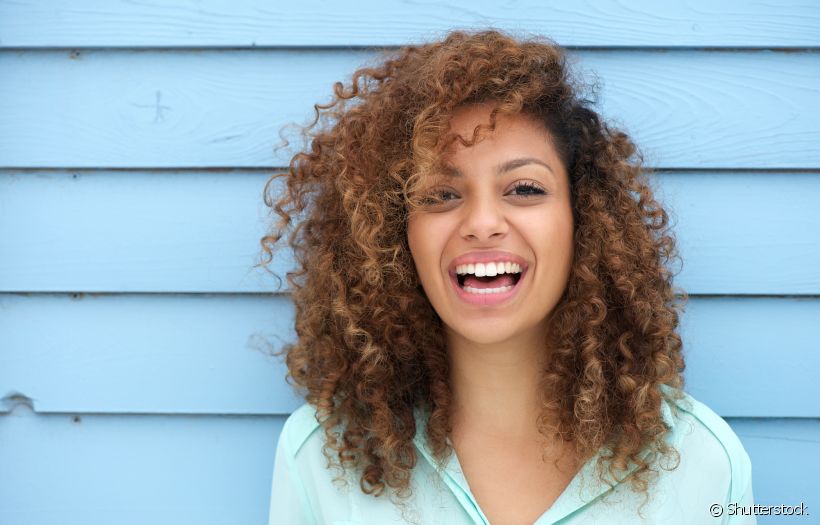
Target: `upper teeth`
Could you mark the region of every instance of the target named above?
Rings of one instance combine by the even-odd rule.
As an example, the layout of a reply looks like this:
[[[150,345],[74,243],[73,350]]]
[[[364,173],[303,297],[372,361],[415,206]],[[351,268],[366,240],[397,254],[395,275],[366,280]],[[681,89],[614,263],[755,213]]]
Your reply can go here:
[[[491,262],[489,263],[463,264],[456,267],[456,273],[460,275],[465,274],[473,274],[478,277],[487,276],[495,276],[500,274],[521,273],[521,268],[519,264],[510,262]]]

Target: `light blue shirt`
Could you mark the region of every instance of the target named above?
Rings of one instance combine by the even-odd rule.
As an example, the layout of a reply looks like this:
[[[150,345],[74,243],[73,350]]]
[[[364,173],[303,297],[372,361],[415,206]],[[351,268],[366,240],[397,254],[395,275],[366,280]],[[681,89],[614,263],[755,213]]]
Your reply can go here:
[[[756,524],[756,518],[749,514],[753,502],[751,460],[737,436],[725,421],[708,407],[686,394],[685,398],[675,404],[679,410],[673,411],[671,402],[663,398],[662,411],[664,420],[671,428],[664,438],[680,452],[680,463],[676,470],[667,471],[655,466],[659,473],[657,482],[649,485],[650,497],[638,516],[637,511],[644,497],[631,491],[628,480],[611,486],[599,480],[595,471],[596,455],[587,461],[554,503],[536,521],[533,525],[626,524],[646,523],[670,525],[679,524]],[[360,491],[358,478],[349,473],[347,487],[333,484],[333,479],[342,471],[328,468],[322,452],[324,433],[315,417],[315,408],[305,403],[286,420],[277,448],[270,506],[269,525],[372,525],[404,524],[401,510],[384,495],[375,498]],[[407,506],[411,512],[404,515],[419,524],[468,525],[489,523],[471,492],[454,451],[443,471],[436,471],[435,461],[424,441],[425,416],[416,411],[417,433],[413,442],[420,456],[411,479],[412,497]]]

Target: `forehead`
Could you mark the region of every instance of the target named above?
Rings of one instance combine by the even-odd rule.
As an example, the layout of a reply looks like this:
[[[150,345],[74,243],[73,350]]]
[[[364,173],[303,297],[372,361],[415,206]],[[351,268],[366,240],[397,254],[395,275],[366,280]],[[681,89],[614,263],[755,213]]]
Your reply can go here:
[[[489,131],[492,106],[488,104],[475,104],[458,108],[452,113],[445,143],[444,157],[455,157],[470,149],[472,154],[502,147],[506,149],[535,150],[530,152],[550,156],[555,153],[552,147],[550,134],[545,125],[528,114],[497,114],[495,120],[495,130]],[[463,143],[472,141],[475,137],[476,143],[468,147]]]
[[[461,176],[459,165],[477,162],[484,168],[491,168],[496,172],[508,171],[529,164],[541,165],[556,174],[562,169],[560,158],[554,147],[550,134],[545,125],[529,115],[521,113],[509,115],[497,114],[494,131],[489,130],[491,106],[487,104],[478,104],[457,108],[451,118],[443,152],[434,171],[436,175],[449,178]],[[475,136],[475,143],[469,146],[463,143],[472,141]]]
[[[471,136],[474,128],[479,125],[489,125],[492,111],[497,105],[489,103],[478,103],[460,106],[453,110],[449,123],[449,131],[464,135]],[[529,131],[536,133],[548,134],[547,128],[532,115],[522,112],[510,114],[499,113],[496,116],[496,129],[501,128],[507,129],[525,127]]]

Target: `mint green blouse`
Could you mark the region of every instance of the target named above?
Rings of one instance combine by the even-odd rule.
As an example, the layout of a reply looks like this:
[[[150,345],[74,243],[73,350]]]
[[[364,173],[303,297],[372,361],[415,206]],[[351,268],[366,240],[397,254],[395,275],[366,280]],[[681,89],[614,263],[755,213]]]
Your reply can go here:
[[[683,400],[675,402],[664,396],[661,413],[670,430],[664,438],[680,452],[680,464],[671,472],[655,466],[659,473],[657,481],[649,486],[649,501],[637,514],[644,497],[631,491],[628,481],[607,484],[599,479],[595,471],[596,456],[587,461],[554,503],[532,525],[626,524],[756,524],[756,519],[747,509],[753,504],[751,461],[737,436],[724,420],[704,404],[687,394]],[[403,511],[384,495],[376,498],[360,491],[358,478],[347,474],[347,485],[332,482],[342,471],[328,468],[321,450],[324,443],[324,434],[315,418],[315,408],[305,403],[286,420],[277,446],[268,525],[382,525],[407,523],[453,525],[490,524],[471,492],[454,451],[443,471],[437,471],[435,461],[424,441],[425,416],[417,411],[417,432],[414,443],[420,455],[411,480],[413,495]],[[633,463],[621,480],[638,466]]]

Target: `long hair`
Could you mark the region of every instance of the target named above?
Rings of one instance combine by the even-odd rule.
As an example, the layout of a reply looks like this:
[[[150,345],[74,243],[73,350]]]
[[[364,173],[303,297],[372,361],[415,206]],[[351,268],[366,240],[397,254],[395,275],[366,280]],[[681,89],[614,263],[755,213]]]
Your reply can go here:
[[[653,196],[639,152],[627,134],[604,123],[571,75],[564,50],[543,37],[521,40],[495,30],[477,32],[453,32],[438,42],[401,48],[384,57],[378,65],[357,69],[348,85],[336,82],[332,102],[316,106],[313,124],[304,129],[311,145],[293,157],[286,172],[274,175],[265,187],[265,202],[279,218],[261,242],[268,264],[279,240],[286,236],[298,267],[286,275],[295,307],[296,341],[284,347],[289,379],[315,408],[325,433],[324,452],[329,462],[343,469],[357,467],[361,491],[378,497],[388,486],[407,497],[411,475],[418,459],[412,440],[416,432],[414,409],[421,406],[429,417],[424,438],[438,460],[443,462],[453,451],[449,444],[451,403],[447,351],[441,322],[422,290],[407,244],[407,217],[424,174],[435,166],[447,145],[447,130],[453,110],[468,103],[494,102],[488,130],[494,129],[497,115],[523,113],[538,119],[550,133],[570,177],[575,254],[567,288],[551,316],[551,357],[542,374],[540,432],[572,443],[579,458],[590,458],[603,447],[610,452],[598,462],[598,474],[615,476],[634,462],[640,467],[629,477],[633,490],[645,493],[657,457],[678,454],[662,438],[668,430],[661,416],[662,384],[678,399],[681,395],[684,364],[677,329],[679,315],[668,262],[677,255],[666,212]],[[274,194],[272,183],[281,177],[285,184]]]

